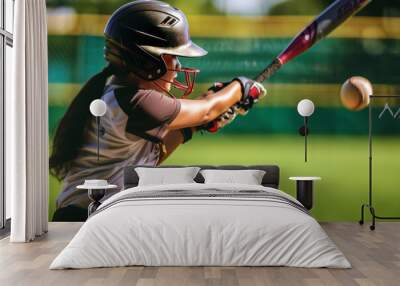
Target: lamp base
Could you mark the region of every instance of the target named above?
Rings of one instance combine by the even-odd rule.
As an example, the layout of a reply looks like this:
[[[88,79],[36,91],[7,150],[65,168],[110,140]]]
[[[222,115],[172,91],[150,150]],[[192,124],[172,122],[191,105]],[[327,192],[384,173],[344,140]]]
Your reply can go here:
[[[88,217],[97,210],[97,209],[101,204],[100,200],[104,197],[106,190],[107,189],[88,189],[88,196],[92,202],[90,204],[88,207]]]
[[[370,226],[370,230],[375,230],[376,220],[376,219],[385,220],[400,220],[400,217],[385,217],[376,215],[376,214],[375,210],[373,206],[368,204],[363,204],[361,207],[361,218],[359,222],[360,226],[364,224],[364,209],[367,208],[369,209],[372,219],[372,223]]]

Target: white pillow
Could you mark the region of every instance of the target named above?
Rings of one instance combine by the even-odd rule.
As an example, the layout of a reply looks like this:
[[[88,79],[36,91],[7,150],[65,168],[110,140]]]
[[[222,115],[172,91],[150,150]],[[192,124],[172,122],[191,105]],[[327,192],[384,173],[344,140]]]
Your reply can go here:
[[[137,173],[139,178],[138,186],[155,185],[174,184],[195,183],[194,179],[201,168],[197,167],[167,168],[158,168],[138,167],[134,169]]]
[[[262,170],[227,170],[209,169],[205,169],[200,171],[205,180],[205,183],[229,183],[242,184],[257,185],[261,185],[264,176],[266,172]]]

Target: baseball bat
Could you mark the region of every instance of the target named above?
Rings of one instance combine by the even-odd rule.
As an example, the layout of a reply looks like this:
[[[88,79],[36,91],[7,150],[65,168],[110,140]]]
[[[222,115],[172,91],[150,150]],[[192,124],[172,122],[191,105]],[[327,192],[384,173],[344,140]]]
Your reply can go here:
[[[326,36],[345,21],[364,7],[373,0],[336,0],[322,12],[292,40],[285,50],[284,50],[254,79],[258,82],[262,82],[267,79],[278,70],[281,66],[310,48],[318,41]]]
[[[281,66],[310,48],[318,41],[326,36],[345,21],[364,7],[373,0],[336,0],[322,12],[292,40],[286,48],[255,78],[255,81],[262,83],[277,71]],[[213,126],[206,128],[211,132],[215,132],[219,129],[217,120],[210,123]],[[222,116],[223,118],[226,114],[225,112]],[[247,112],[241,113],[246,115]],[[236,106],[236,110],[240,109]]]

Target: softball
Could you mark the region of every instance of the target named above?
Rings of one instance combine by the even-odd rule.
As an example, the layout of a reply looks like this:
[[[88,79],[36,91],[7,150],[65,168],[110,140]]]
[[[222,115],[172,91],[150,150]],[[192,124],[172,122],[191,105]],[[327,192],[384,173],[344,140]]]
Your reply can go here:
[[[369,102],[369,96],[373,94],[372,86],[369,80],[363,77],[359,76],[353,76],[345,81],[341,88],[340,96],[342,103],[347,109],[355,111],[360,110],[368,106]]]

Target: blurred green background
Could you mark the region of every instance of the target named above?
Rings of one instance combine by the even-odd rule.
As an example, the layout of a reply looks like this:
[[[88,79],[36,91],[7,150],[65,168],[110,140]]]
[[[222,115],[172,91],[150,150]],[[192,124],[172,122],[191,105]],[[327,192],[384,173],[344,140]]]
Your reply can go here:
[[[180,147],[164,164],[276,164],[281,167],[281,189],[290,194],[295,195],[295,186],[287,177],[310,175],[323,177],[315,186],[315,206],[312,212],[317,219],[324,221],[353,221],[359,219],[359,206],[368,199],[368,111],[350,112],[341,106],[339,94],[341,84],[349,77],[355,75],[363,76],[372,81],[375,95],[391,95],[400,94],[399,70],[400,58],[400,2],[388,0],[381,0],[372,2],[363,10],[314,47],[286,65],[265,83],[269,96],[265,98],[245,117],[241,117],[217,134],[197,134],[191,142]],[[183,10],[188,16],[192,39],[210,52],[206,57],[199,59],[181,59],[183,65],[200,68],[195,94],[203,93],[214,81],[226,81],[240,75],[253,77],[268,64],[310,20],[332,2],[328,0],[248,0],[244,1],[228,0],[167,1]],[[58,122],[82,84],[105,65],[103,58],[103,29],[108,16],[117,8],[128,1],[92,0],[48,0],[49,102],[49,120],[50,144]],[[387,113],[379,121],[377,117],[387,101],[379,99],[372,104],[374,119],[374,189],[378,215],[392,215],[400,212],[400,192],[397,186],[397,178],[400,165],[399,136],[400,115],[395,118]],[[311,134],[309,138],[309,163],[304,163],[304,138],[296,133],[303,120],[298,114],[296,108],[298,101],[307,97],[315,103],[316,109],[310,120]],[[55,210],[55,200],[62,184],[51,176],[50,181],[49,218]],[[395,114],[400,106],[400,100],[389,100],[390,106]]]

